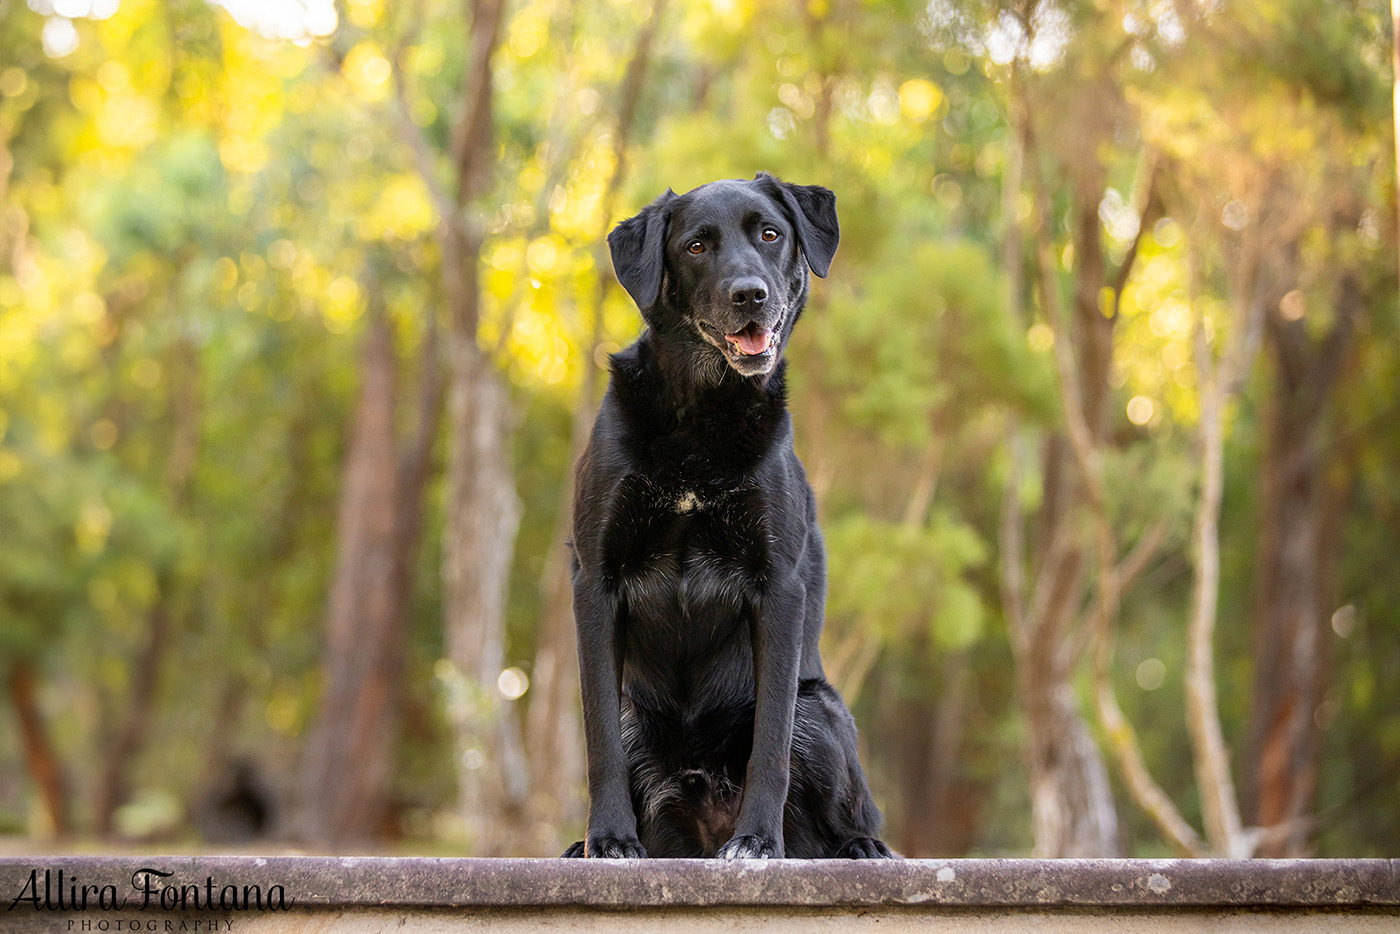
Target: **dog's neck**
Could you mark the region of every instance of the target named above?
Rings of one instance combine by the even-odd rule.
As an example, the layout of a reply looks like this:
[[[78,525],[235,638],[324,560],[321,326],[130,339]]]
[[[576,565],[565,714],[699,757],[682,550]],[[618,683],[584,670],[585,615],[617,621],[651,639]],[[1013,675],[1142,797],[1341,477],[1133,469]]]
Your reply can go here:
[[[747,473],[766,453],[775,450],[774,439],[791,430],[786,405],[783,359],[766,378],[742,377],[721,360],[722,372],[717,376],[695,376],[693,347],[688,358],[678,348],[658,339],[658,331],[650,329],[631,347],[613,356],[612,394],[617,401],[627,428],[624,439],[637,463],[665,474],[676,470],[692,475],[697,468],[696,453],[707,452],[703,468],[715,482],[729,482]]]
[[[642,362],[654,371],[668,402],[676,412],[709,416],[714,409],[733,409],[736,405],[745,407],[761,400],[776,399],[785,405],[785,380],[786,360],[780,356],[773,369],[765,375],[744,376],[733,369],[719,352],[690,334],[665,333],[656,329],[647,329],[638,342]]]

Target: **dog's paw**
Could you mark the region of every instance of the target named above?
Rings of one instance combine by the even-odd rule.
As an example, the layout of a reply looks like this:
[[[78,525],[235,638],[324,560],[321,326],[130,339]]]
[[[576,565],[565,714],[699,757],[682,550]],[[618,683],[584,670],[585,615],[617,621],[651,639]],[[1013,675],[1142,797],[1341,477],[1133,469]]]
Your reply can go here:
[[[883,841],[872,837],[863,836],[850,839],[837,850],[834,858],[863,859],[892,859],[897,858]]]
[[[782,858],[782,851],[774,840],[758,835],[746,834],[733,837],[718,850],[716,857],[722,859],[759,859]]]
[[[623,858],[645,858],[648,854],[635,836],[624,837],[607,834],[589,835],[585,852],[580,854],[588,857],[616,859]]]
[[[581,858],[585,857],[585,846],[584,841],[577,841],[568,847],[563,853],[560,858]]]

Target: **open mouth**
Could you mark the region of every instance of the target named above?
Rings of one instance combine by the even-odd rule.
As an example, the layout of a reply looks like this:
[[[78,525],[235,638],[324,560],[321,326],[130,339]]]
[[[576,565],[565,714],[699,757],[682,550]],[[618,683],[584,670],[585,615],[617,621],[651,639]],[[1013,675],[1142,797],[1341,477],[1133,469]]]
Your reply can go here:
[[[779,350],[779,335],[783,323],[781,319],[773,322],[771,328],[752,320],[735,332],[729,333],[705,319],[691,319],[699,333],[706,341],[719,350],[732,368],[743,376],[755,376],[771,372],[777,361]]]
[[[768,353],[773,349],[775,332],[772,328],[764,327],[755,322],[750,322],[746,327],[735,333],[725,334],[725,339],[737,354],[743,356],[760,356]]]

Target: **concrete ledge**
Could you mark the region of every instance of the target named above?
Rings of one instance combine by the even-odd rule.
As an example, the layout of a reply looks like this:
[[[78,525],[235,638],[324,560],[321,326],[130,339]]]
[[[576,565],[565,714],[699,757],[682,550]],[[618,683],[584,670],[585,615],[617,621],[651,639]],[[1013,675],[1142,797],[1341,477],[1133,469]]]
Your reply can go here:
[[[1044,931],[1306,930],[1400,931],[1400,860],[1060,860],[754,861],[733,863],[699,860],[596,861],[544,859],[475,859],[200,856],[0,858],[0,919],[7,930],[423,930],[689,930],[718,926],[728,930],[879,930],[1005,931],[1005,924],[1033,917]]]

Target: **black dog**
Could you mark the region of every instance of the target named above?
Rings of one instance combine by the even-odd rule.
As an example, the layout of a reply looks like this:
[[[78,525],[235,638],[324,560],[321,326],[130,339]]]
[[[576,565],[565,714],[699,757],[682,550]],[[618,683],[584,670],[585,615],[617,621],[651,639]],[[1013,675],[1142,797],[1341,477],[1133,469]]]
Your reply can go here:
[[[822,187],[790,185],[762,173],[752,181],[718,181],[679,196],[670,191],[614,230],[608,239],[617,277],[639,306],[648,328],[634,345],[613,356],[611,383],[575,477],[574,588],[591,801],[587,838],[564,855],[604,857],[890,857],[877,835],[880,819],[858,760],[854,720],[825,677],[818,651],[825,596],[825,562],[812,492],[792,445],[792,427],[785,403],[783,349],[808,295],[807,267],[825,277],[839,240],[834,194]]]

